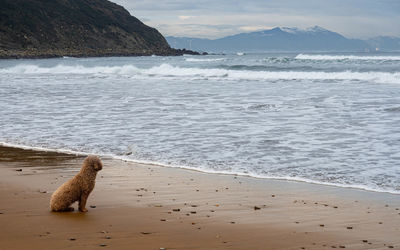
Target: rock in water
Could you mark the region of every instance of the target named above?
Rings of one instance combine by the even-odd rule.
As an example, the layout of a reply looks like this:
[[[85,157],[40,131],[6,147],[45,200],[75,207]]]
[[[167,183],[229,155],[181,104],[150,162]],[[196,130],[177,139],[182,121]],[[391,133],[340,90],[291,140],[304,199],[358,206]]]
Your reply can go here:
[[[133,16],[124,8],[107,0],[54,0],[50,1],[36,0],[2,0],[0,11],[0,58],[33,58],[71,56],[77,57],[98,56],[112,56],[157,55],[180,55],[184,53],[192,53],[192,51],[175,50],[170,47],[163,36],[155,29],[147,26]]]

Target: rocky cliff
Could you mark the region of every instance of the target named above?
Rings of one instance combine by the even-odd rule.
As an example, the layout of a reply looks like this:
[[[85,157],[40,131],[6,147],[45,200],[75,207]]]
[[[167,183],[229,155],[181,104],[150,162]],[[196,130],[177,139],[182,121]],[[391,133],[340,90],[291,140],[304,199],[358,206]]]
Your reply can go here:
[[[134,55],[177,55],[191,52],[171,49],[165,39],[156,29],[148,27],[122,7],[106,0],[0,0],[0,58],[33,58],[67,56],[103,56]]]

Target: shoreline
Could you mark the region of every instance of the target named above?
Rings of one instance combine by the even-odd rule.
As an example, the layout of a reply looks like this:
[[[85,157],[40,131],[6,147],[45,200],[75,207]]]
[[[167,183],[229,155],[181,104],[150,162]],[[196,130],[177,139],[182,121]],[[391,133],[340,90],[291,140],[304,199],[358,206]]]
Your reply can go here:
[[[99,154],[99,156],[104,157],[111,158],[118,161],[129,162],[135,164],[142,164],[154,166],[186,170],[209,174],[223,175],[232,176],[238,176],[251,178],[263,180],[272,180],[288,182],[294,182],[317,185],[340,188],[362,191],[387,194],[394,195],[399,195],[400,199],[400,191],[391,191],[383,189],[376,189],[361,185],[340,184],[324,182],[300,178],[292,177],[276,177],[260,176],[236,172],[218,171],[207,170],[202,170],[194,167],[186,166],[180,166],[170,165],[162,163],[149,161],[131,159],[123,156],[124,155],[118,156],[110,154]],[[65,154],[69,154],[77,156],[86,156],[90,154],[86,152],[76,151],[64,149],[51,149],[40,147],[28,146],[16,144],[0,142],[0,147],[9,147],[17,149],[31,150],[36,151],[52,152]]]
[[[260,179],[248,177],[211,174],[187,170],[126,162],[103,157],[104,168],[98,175],[95,188],[88,201],[89,213],[49,213],[48,203],[51,193],[61,184],[76,174],[80,167],[83,157],[58,153],[0,147],[0,206],[0,231],[1,249],[23,249],[29,247],[39,247],[43,249],[82,249],[104,247],[115,249],[319,249],[345,248],[352,249],[387,249],[400,247],[398,235],[400,228],[400,200],[398,195],[371,192],[296,182]]]
[[[153,56],[153,55],[160,56],[182,56],[186,54],[191,55],[208,55],[207,51],[200,53],[200,52],[184,49],[177,49],[171,48],[167,51],[140,52],[118,51],[112,52],[108,51],[104,52],[87,50],[89,51],[65,51],[59,50],[51,51],[40,51],[36,49],[19,51],[11,50],[0,50],[0,60],[13,59],[46,59],[57,58],[70,57],[81,58],[104,57],[130,57]]]

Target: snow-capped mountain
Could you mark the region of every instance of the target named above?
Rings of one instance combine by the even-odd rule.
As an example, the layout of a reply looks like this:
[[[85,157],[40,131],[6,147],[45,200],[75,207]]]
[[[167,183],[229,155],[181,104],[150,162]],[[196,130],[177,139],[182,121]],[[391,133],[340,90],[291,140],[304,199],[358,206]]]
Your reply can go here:
[[[277,27],[272,29],[248,33],[243,33],[213,40],[183,37],[165,37],[172,47],[182,49],[184,48],[198,51],[217,52],[236,52],[240,51],[244,52],[261,51],[362,51],[374,49],[366,41],[355,39],[349,39],[341,35],[318,26],[314,26],[306,29],[283,27]]]

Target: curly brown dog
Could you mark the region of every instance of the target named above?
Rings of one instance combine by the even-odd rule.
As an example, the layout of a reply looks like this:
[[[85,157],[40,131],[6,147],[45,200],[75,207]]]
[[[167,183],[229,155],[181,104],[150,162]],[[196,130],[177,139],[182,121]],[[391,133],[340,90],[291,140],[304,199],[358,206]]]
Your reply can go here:
[[[72,211],[75,209],[71,205],[78,200],[79,203],[79,211],[83,212],[87,212],[86,205],[87,200],[89,195],[92,191],[94,189],[96,176],[98,171],[102,170],[102,163],[100,159],[96,156],[88,156],[84,161],[81,169],[79,173],[70,180],[66,182],[57,189],[53,194],[50,201],[50,205],[51,211],[57,212],[68,211]]]

